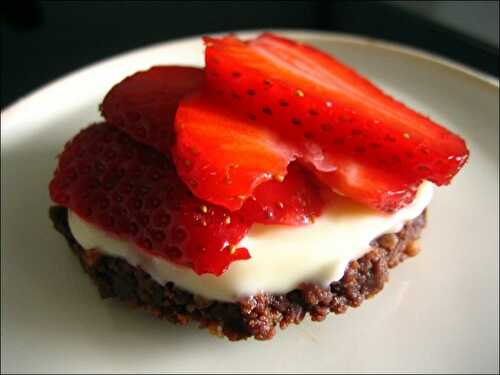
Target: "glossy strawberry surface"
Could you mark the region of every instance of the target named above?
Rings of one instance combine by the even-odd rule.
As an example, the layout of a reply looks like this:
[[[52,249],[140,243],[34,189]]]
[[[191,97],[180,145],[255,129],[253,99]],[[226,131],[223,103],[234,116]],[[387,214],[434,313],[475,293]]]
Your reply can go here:
[[[101,112],[108,123],[124,131],[137,141],[155,148],[164,155],[169,155],[172,142],[174,137],[173,130],[173,121],[179,100],[187,93],[200,87],[203,81],[204,75],[203,69],[193,67],[175,66],[155,66],[148,70],[135,73],[117,84],[106,94],[101,106]]]
[[[296,157],[313,166],[321,175],[331,172],[338,175],[327,180],[340,182],[330,187],[361,202],[373,202],[370,206],[388,211],[405,205],[405,200],[397,200],[398,196],[407,197],[422,180],[429,180],[439,185],[449,183],[468,158],[468,151],[462,139],[424,116],[414,111],[387,95],[367,80],[332,57],[312,47],[270,34],[263,34],[256,39],[244,42],[232,36],[220,38],[206,38],[206,78],[208,87],[231,109],[245,113],[253,118],[257,124],[280,135],[280,140],[296,150]],[[393,182],[376,186],[376,178],[371,184],[372,198],[368,199],[358,187],[366,181],[357,179],[354,171],[359,171],[361,176],[376,175],[379,170],[381,177],[390,170]],[[378,192],[383,193],[378,200],[375,196]],[[335,173],[348,169],[348,173]]]
[[[67,143],[59,158],[59,163],[49,187],[51,197],[54,202],[70,209],[87,221],[114,236],[134,243],[138,249],[164,258],[177,264],[190,267],[199,274],[208,273],[219,275],[234,261],[250,258],[247,249],[235,247],[247,232],[251,223],[239,213],[233,213],[224,208],[207,203],[194,196],[179,178],[171,161],[160,153],[131,139],[128,135],[105,123],[93,125],[81,131],[74,139]]]

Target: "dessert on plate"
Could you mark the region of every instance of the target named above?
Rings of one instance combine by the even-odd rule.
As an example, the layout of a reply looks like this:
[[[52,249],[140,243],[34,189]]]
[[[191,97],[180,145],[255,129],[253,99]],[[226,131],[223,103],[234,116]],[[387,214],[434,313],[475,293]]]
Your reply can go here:
[[[436,186],[449,184],[469,157],[464,140],[394,99],[338,60],[312,47],[267,32],[252,40],[242,41],[233,35],[205,39],[205,67],[159,66],[133,74],[114,86],[106,95],[100,107],[104,121],[86,127],[64,146],[48,190],[54,203],[49,212],[57,230],[63,234],[104,298],[112,297],[146,309],[158,317],[182,324],[195,320],[212,333],[233,340],[249,338],[271,339],[277,328],[300,323],[306,315],[319,322],[330,312],[341,313],[379,292],[388,278],[388,270],[419,251],[418,239],[425,224],[425,213]]]

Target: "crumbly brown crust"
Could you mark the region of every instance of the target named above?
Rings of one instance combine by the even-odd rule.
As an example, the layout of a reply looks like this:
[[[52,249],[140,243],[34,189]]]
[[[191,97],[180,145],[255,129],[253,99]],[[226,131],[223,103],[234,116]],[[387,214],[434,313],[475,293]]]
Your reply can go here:
[[[102,298],[116,298],[126,302],[132,306],[144,308],[159,318],[183,325],[192,320],[198,321],[201,327],[207,327],[212,334],[226,337],[231,340],[239,340],[251,337],[261,340],[272,339],[278,326],[283,329],[291,323],[299,324],[308,312],[313,321],[322,321],[329,312],[339,314],[345,312],[348,307],[357,307],[366,299],[380,291],[388,279],[388,270],[407,258],[416,255],[419,249],[417,240],[425,223],[425,213],[406,224],[400,232],[381,236],[372,242],[372,250],[361,258],[350,263],[342,279],[325,288],[315,284],[304,284],[289,293],[282,295],[270,295],[266,294],[249,297],[235,303],[229,303],[205,299],[176,287],[171,281],[163,286],[154,281],[147,273],[121,259],[101,255],[96,251],[85,251],[76,241],[72,235],[67,222],[67,210],[62,207],[52,207],[49,212],[55,227],[67,240],[70,246],[79,258],[84,269],[96,283]]]

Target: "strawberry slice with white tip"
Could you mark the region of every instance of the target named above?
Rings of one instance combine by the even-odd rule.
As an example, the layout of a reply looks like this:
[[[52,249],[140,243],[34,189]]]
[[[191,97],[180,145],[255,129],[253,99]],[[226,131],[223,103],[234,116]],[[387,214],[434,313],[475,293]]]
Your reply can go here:
[[[352,198],[365,205],[378,210],[388,212],[393,212],[402,208],[414,200],[419,184],[412,181],[405,180],[389,171],[383,170],[369,166],[359,164],[345,158],[334,172],[322,172],[309,165],[309,168],[316,176],[321,181],[335,192],[341,195]]]

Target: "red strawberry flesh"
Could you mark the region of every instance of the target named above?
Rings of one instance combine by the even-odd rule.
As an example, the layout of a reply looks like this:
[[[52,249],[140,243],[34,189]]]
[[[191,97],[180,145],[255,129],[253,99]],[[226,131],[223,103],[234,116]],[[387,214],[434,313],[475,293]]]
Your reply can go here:
[[[170,143],[174,137],[173,120],[180,99],[189,92],[201,86],[203,75],[203,70],[198,68],[174,66],[158,66],[145,71],[139,72],[125,79],[113,87],[103,102],[102,111],[109,123],[126,132],[137,141],[155,148],[164,154],[170,157]],[[297,194],[290,189],[286,190],[282,187],[280,191],[284,194],[281,198],[283,205],[286,201],[288,209],[280,210],[281,214],[270,217],[268,210],[266,214],[254,212],[253,216],[264,219],[266,223],[273,224],[273,218],[279,224],[285,224],[296,225],[300,222],[305,222],[305,218],[309,215],[314,216],[317,211],[316,207],[308,206],[296,211],[298,217],[294,218],[291,213],[296,209],[293,202],[297,203]],[[248,166],[247,157],[243,154],[231,155],[231,160],[225,160],[230,164],[223,172],[224,180],[223,189],[230,180],[233,187],[238,184],[239,176],[234,169],[239,165]],[[229,208],[240,207],[244,200],[242,192],[232,199],[229,191],[222,189],[214,194],[223,199],[231,199],[236,206],[229,204]],[[247,130],[244,138],[242,133],[235,146],[245,153],[243,145],[248,144],[250,149],[253,142],[248,142],[249,137],[254,142],[256,136]],[[256,186],[267,180],[269,176],[247,169],[246,173],[252,174],[252,183]],[[223,145],[216,142],[211,149],[205,151],[210,155],[209,160],[214,161],[212,155],[216,155]],[[220,188],[217,178],[220,174],[211,176],[206,182],[215,188]],[[275,194],[277,185],[271,183],[268,187],[260,188],[262,196],[268,188],[270,194]],[[313,185],[306,181],[302,181],[303,191],[315,193],[309,188]],[[186,157],[181,164],[180,172],[192,160],[190,155]],[[207,139],[211,139],[208,132],[202,133],[203,127],[194,130]],[[195,176],[184,179],[195,190],[192,186]],[[277,172],[282,177],[286,171],[286,166]],[[217,115],[217,118],[211,118],[215,122],[219,121],[224,115]],[[219,157],[215,158],[218,162],[224,161],[222,152]],[[201,198],[211,198],[211,196],[200,194]],[[258,205],[269,210],[269,205]],[[212,203],[221,203],[216,199],[212,199]],[[260,151],[261,155],[265,158],[265,151]],[[306,198],[305,203],[314,201]],[[232,177],[236,172],[236,177],[232,182]],[[253,188],[248,188],[248,196]],[[226,139],[230,138],[232,134],[227,134]],[[265,146],[261,145],[260,149],[265,150]],[[270,164],[274,160],[265,160]],[[242,158],[243,162],[237,163]],[[197,166],[192,171],[196,172]]]
[[[254,192],[254,196],[246,201],[240,212],[246,217],[251,217],[257,222],[264,224],[299,225],[303,225],[312,223],[316,217],[320,216],[324,205],[320,187],[313,176],[308,175],[298,164],[294,163],[288,167],[288,173],[286,177],[283,181],[270,181],[257,187]]]
[[[148,145],[169,156],[170,149],[173,139],[173,122],[177,106],[180,98],[189,92],[201,86],[204,76],[203,69],[191,67],[175,66],[155,66],[146,71],[140,71],[126,78],[111,89],[106,96],[101,106],[102,113],[107,122],[126,132],[138,142]]]
[[[140,250],[162,257],[177,264],[190,267],[199,274],[208,273],[219,275],[234,261],[250,258],[247,249],[235,247],[246,233],[250,225],[240,213],[233,213],[224,208],[212,205],[195,197],[178,177],[173,165],[167,158],[151,148],[138,143],[125,134],[110,125],[102,123],[86,128],[67,144],[59,159],[59,164],[49,188],[51,197],[53,201],[70,209],[84,219],[111,234],[134,243]]]
[[[177,139],[173,154],[179,174],[196,196],[213,203],[221,205],[232,210],[240,209],[245,201],[252,196],[255,188],[261,184],[272,179],[283,179],[287,172],[287,166],[294,158],[293,150],[281,142],[273,132],[255,125],[253,120],[243,113],[233,111],[201,91],[184,98],[181,102],[176,115],[175,126]]]
[[[343,155],[337,155],[335,170],[330,172],[322,172],[311,166],[312,163],[305,162],[304,153],[279,139],[275,131],[260,126],[252,116],[246,116],[229,108],[217,98],[218,94],[205,91],[201,91],[189,95],[181,100],[176,117],[175,125],[177,140],[172,152],[179,175],[196,195],[205,200],[237,211],[244,204],[252,208],[252,218],[257,217],[261,223],[295,225],[308,223],[310,219],[316,216],[320,202],[310,175],[303,175],[300,179],[293,176],[285,178],[286,185],[279,187],[275,180],[282,180],[288,172],[287,167],[298,155],[304,165],[323,182],[332,187],[337,193],[355,198],[360,202],[379,210],[390,212],[397,210],[413,200],[418,184],[372,166],[359,164]],[[324,159],[316,158],[314,144],[306,144],[311,160],[324,163]],[[303,209],[298,209],[298,190],[304,191]],[[278,206],[287,202],[289,206],[288,210],[277,210]],[[298,168],[288,168],[293,171]]]
[[[468,153],[464,140],[393,99],[352,70],[331,57],[311,47],[269,34],[264,34],[254,40],[243,42],[231,36],[218,39],[206,38],[206,77],[208,86],[226,102],[227,107],[251,114],[260,125],[274,130],[301,153],[300,158],[308,164],[312,164],[320,174],[342,168],[341,161],[347,159],[357,164],[358,169],[368,168],[370,172],[378,170],[391,172],[397,180],[395,186],[402,187],[409,192],[425,178],[439,185],[448,183],[466,161]],[[357,196],[356,189],[350,189],[348,182],[341,181],[346,194],[359,201],[363,201],[364,196]],[[383,201],[375,199],[375,207],[384,207]],[[381,192],[383,187],[372,186]]]
[[[381,211],[390,212],[397,211],[412,202],[415,197],[418,188],[418,184],[403,180],[389,171],[385,171],[367,166],[361,166],[357,163],[350,160],[344,159],[335,172],[323,172],[316,170],[311,166],[309,167],[319,180],[328,186],[332,187],[335,192],[343,196],[352,197],[356,197],[357,201],[368,206]]]

